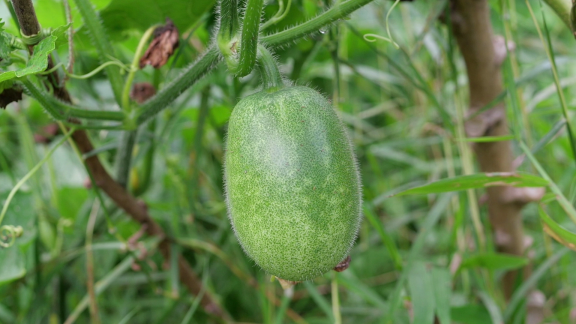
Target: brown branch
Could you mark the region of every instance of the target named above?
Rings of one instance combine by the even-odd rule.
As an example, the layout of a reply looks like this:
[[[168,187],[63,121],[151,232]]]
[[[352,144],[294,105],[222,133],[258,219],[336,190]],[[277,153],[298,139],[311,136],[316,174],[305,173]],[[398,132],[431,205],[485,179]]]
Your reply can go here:
[[[86,168],[92,175],[97,185],[121,208],[133,219],[144,226],[148,235],[163,238],[158,247],[165,260],[170,260],[170,242],[163,229],[149,215],[145,204],[139,201],[115,181],[109,174],[95,155],[88,158],[84,161]],[[30,36],[35,35],[41,30],[30,0],[12,0],[23,35]],[[201,282],[193,270],[183,257],[179,254],[178,263],[179,279],[192,295],[198,296],[203,288]],[[229,321],[230,317],[209,294],[204,294],[201,303],[205,311]],[[94,148],[85,130],[76,130],[71,136],[79,150],[83,154],[93,151]],[[56,70],[47,77],[55,90],[53,95],[67,102],[71,102],[70,96],[66,88],[59,86],[58,75]],[[49,55],[49,69],[52,64],[52,59]]]
[[[39,34],[41,29],[31,0],[12,0],[12,4],[19,23],[21,29],[21,33],[26,36],[31,36]]]
[[[159,249],[161,253],[166,260],[170,260],[170,241],[161,227],[149,216],[146,205],[130,194],[112,178],[100,162],[97,156],[92,156],[84,160],[85,165],[92,175],[97,185],[121,208],[132,218],[144,226],[148,235],[155,236],[163,238],[159,245]],[[201,290],[201,282],[197,276],[182,256],[179,255],[178,264],[180,280],[188,289],[193,295],[198,295]],[[73,140],[82,154],[93,151],[94,148],[85,131],[75,131],[72,135]],[[201,303],[207,312],[222,316],[226,315],[219,306],[208,294],[205,293]]]
[[[493,35],[490,23],[488,0],[452,0],[452,23],[454,35],[464,58],[468,75],[471,112],[490,103],[503,91],[500,66],[506,53],[511,47]],[[516,255],[523,255],[525,250],[523,226],[521,216],[521,210],[524,205],[542,193],[531,190],[522,190],[505,186],[487,187],[487,202],[490,222],[495,233],[495,239],[498,250],[504,253]],[[481,172],[514,172],[513,155],[510,141],[497,141],[499,142],[475,143],[474,148]],[[504,104],[501,102],[491,109],[481,114],[466,124],[466,129],[468,136],[508,136],[507,123]],[[507,298],[511,297],[517,274],[516,270],[506,274],[503,279],[504,293]]]

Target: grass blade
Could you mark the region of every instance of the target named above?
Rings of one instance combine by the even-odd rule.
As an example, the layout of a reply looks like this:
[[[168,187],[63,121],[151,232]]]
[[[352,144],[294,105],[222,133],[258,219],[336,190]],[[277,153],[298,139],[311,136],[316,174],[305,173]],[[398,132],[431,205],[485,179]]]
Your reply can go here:
[[[550,267],[558,262],[560,258],[566,254],[570,250],[567,248],[562,248],[549,258],[543,263],[533,272],[532,276],[523,282],[521,286],[517,288],[511,298],[507,308],[504,313],[504,322],[508,323],[517,307],[521,304],[525,296],[536,284],[539,279],[543,277],[543,276]]]
[[[432,278],[426,264],[422,261],[418,261],[409,269],[408,280],[408,285],[410,292],[412,303],[412,309],[414,314],[413,323],[422,324],[432,324],[434,319],[435,301],[435,296],[428,293],[422,293],[425,292],[433,292],[433,285]]]
[[[451,320],[450,307],[452,291],[452,280],[450,271],[446,268],[433,267],[431,274],[432,276],[432,281],[435,299],[435,305],[436,315],[440,323],[441,324],[450,324]]]
[[[562,227],[551,218],[545,211],[541,205],[539,205],[539,212],[540,218],[542,222],[543,228],[545,232],[557,241],[563,245],[573,250],[576,250],[576,234],[571,232],[567,230]]]
[[[428,194],[458,191],[496,186],[508,185],[516,187],[543,187],[548,185],[548,181],[533,175],[522,173],[501,172],[497,173],[482,173],[470,175],[459,176],[451,178],[439,180],[422,186],[406,190],[395,195],[396,196],[403,196],[413,194]]]

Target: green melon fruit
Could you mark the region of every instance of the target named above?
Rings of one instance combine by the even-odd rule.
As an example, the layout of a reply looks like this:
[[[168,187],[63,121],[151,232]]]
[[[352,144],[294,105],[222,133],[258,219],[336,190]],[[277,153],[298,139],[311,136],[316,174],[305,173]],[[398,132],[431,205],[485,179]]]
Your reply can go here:
[[[332,269],[347,256],[354,242],[361,219],[361,185],[353,151],[342,124],[329,102],[317,92],[307,87],[297,86],[271,91],[265,90],[242,99],[235,107],[229,120],[224,172],[229,217],[236,235],[246,253],[265,271],[281,279],[292,281],[301,281],[314,278]]]

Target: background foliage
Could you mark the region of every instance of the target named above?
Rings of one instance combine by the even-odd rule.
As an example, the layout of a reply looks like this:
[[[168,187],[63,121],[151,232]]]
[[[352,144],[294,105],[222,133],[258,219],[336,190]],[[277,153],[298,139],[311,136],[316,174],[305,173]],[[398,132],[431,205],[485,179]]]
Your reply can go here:
[[[228,74],[223,64],[190,89],[155,119],[155,127],[145,127],[138,140],[129,186],[147,203],[150,214],[178,241],[171,250],[184,255],[206,286],[204,293],[214,296],[234,321],[250,323],[332,323],[331,281],[334,276],[339,289],[342,323],[432,323],[435,314],[441,323],[524,323],[534,305],[528,296],[533,286],[543,293],[545,323],[571,323],[576,321],[575,256],[544,233],[541,217],[551,216],[550,228],[558,224],[575,233],[576,227],[563,208],[554,201],[556,193],[545,196],[539,213],[538,204],[529,205],[523,213],[527,234],[533,241],[525,258],[496,254],[481,190],[439,193],[443,190],[426,188],[423,195],[390,196],[400,191],[432,181],[470,173],[475,163],[461,131],[466,105],[467,81],[463,64],[447,26],[437,20],[445,0],[401,3],[390,15],[389,26],[399,49],[385,41],[367,42],[365,34],[386,35],[386,14],[393,2],[375,1],[335,24],[293,44],[276,50],[283,74],[294,83],[311,86],[331,98],[348,130],[357,153],[363,181],[365,216],[349,270],[297,285],[292,301],[284,298],[284,307],[271,303],[271,294],[282,300],[282,289],[245,256],[230,229],[223,197],[222,168],[226,123],[237,100],[258,90],[260,80],[257,72],[238,80]],[[86,188],[86,170],[70,145],[64,143],[16,195],[2,224],[20,225],[25,229],[13,248],[0,250],[0,323],[60,323],[73,314],[79,323],[89,322],[86,244],[91,238],[99,317],[102,323],[209,323],[222,321],[198,307],[198,299],[182,288],[175,270],[156,253],[157,240],[143,236],[137,250],[147,250],[146,256],[134,263],[135,252],[127,252],[128,239],[141,228],[108,201],[101,207],[93,190]],[[530,1],[538,21],[534,21],[523,0],[491,1],[494,31],[515,42],[517,50],[503,63],[507,110],[516,154],[524,154],[519,142],[524,142],[572,206],[576,195],[576,165],[563,124],[562,111],[546,50],[550,42],[562,87],[568,90],[575,84],[574,39],[566,27],[543,3]],[[136,74],[136,82],[150,82],[160,88],[206,49],[214,37],[215,0],[180,1],[92,0],[123,63],[128,64],[145,29],[169,16],[181,32],[180,48],[160,71],[147,67]],[[15,185],[64,135],[48,133],[53,122],[38,103],[28,97],[0,113],[0,195],[4,199]],[[114,110],[118,109],[104,72],[86,80],[70,79],[67,86],[76,102],[89,109]],[[100,64],[77,9],[71,2],[74,31],[75,74],[87,74]],[[322,1],[294,0],[287,16],[264,32],[279,31],[317,15],[327,7]],[[520,282],[511,302],[506,304],[498,283],[503,271],[531,263],[532,277]],[[61,1],[40,0],[35,3],[38,18],[43,28],[67,25]],[[90,133],[104,164],[110,168],[120,139],[119,131],[98,130]],[[6,6],[0,8],[6,31],[19,35]],[[61,41],[54,52],[58,61],[68,62],[68,44]],[[539,174],[532,161],[526,158],[518,169],[528,174]],[[153,165],[149,185],[145,180],[145,162],[152,148]],[[571,91],[563,91],[572,117],[576,99]],[[273,0],[265,7],[265,20],[273,16],[279,5]],[[98,215],[92,230],[89,225],[90,215]],[[568,231],[563,243],[576,242]],[[539,38],[537,27],[544,30],[544,39]]]

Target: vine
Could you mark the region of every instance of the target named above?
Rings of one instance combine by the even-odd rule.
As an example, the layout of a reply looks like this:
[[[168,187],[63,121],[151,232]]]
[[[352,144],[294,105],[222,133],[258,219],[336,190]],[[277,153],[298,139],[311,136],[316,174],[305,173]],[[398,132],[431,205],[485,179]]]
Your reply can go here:
[[[263,90],[264,89],[268,91],[273,91],[278,89],[284,86],[281,74],[278,68],[276,61],[271,53],[264,46],[260,45],[258,48],[258,65],[262,79]]]
[[[388,37],[384,37],[380,35],[374,34],[366,34],[363,36],[364,40],[368,41],[369,42],[374,42],[378,39],[386,41],[392,43],[395,47],[397,49],[401,48],[399,46],[394,40],[391,34],[389,26],[389,17],[393,10],[400,1],[401,0],[395,0],[395,2],[391,7],[387,13],[386,17],[386,21],[385,24]]]
[[[260,30],[264,30],[275,24],[285,18],[288,13],[289,13],[291,6],[291,0],[288,0],[287,3],[286,8],[284,8],[284,2],[283,0],[279,0],[279,9],[277,13],[271,18],[260,26]]]
[[[55,98],[43,89],[35,85],[30,81],[29,77],[25,77],[21,81],[26,91],[39,102],[54,119],[64,121],[71,117],[99,120],[116,121],[124,121],[125,117],[124,113],[117,111],[110,111],[88,110],[79,109],[71,105],[65,103]]]
[[[217,47],[213,45],[206,52],[199,60],[185,69],[183,73],[163,88],[153,97],[143,104],[139,113],[135,122],[139,125],[145,122],[166,108],[184,91],[213,69],[222,58]],[[350,0],[338,4],[316,17],[308,21],[296,26],[283,31],[266,36],[260,38],[261,43],[266,46],[273,47],[279,46],[293,41],[312,33],[317,32],[323,27],[345,17],[359,8],[369,3],[374,0]]]
[[[263,0],[248,0],[242,26],[239,63],[237,69],[235,72],[236,76],[241,77],[248,75],[252,70],[256,61],[260,23],[261,16],[263,5]]]

